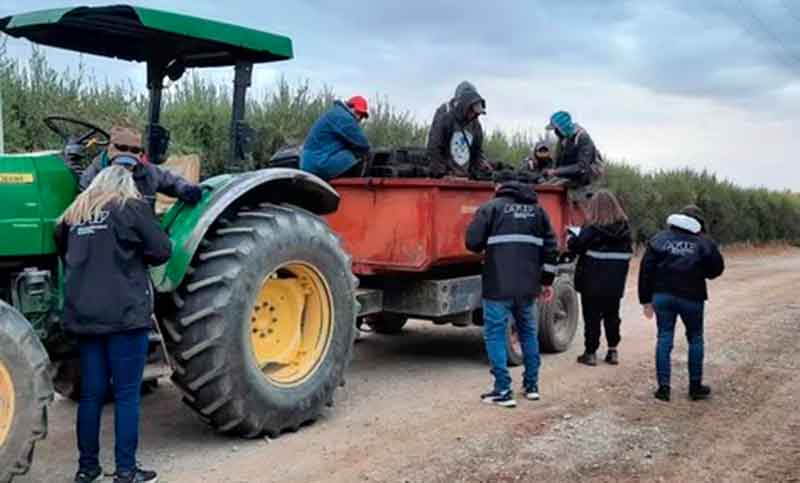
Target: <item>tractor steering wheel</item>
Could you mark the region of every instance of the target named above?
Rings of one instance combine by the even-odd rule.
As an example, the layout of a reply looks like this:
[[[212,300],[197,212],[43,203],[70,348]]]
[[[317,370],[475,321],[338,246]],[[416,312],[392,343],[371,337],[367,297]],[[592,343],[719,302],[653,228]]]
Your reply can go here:
[[[49,116],[44,119],[45,125],[62,139],[65,145],[74,144],[81,145],[88,148],[90,141],[95,140],[92,144],[101,147],[106,147],[110,142],[110,136],[108,132],[93,124],[73,118],[61,116]],[[86,130],[78,134],[72,134],[59,124],[75,125]]]

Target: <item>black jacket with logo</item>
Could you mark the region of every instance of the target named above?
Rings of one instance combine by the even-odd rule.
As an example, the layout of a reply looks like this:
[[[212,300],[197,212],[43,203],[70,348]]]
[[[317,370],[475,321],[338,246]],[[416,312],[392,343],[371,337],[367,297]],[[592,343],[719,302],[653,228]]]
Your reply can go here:
[[[467,122],[469,108],[478,101],[485,101],[475,89],[467,88],[460,96],[440,106],[435,113],[430,129],[427,148],[431,164],[431,170],[436,175],[453,174],[466,177],[471,173],[481,168],[481,164],[485,162],[485,156],[483,150],[483,142],[484,134],[478,116]],[[472,140],[469,144],[468,162],[461,166],[454,158],[453,148],[456,140],[453,136],[465,136]]]
[[[149,265],[160,265],[169,259],[171,252],[171,243],[165,232],[158,225],[150,207],[144,201],[130,200],[121,205],[115,202],[109,203],[102,218],[95,222],[72,226],[62,222],[56,229],[56,244],[65,266],[66,278],[65,283],[64,326],[67,331],[76,334],[98,335],[152,327],[153,297],[148,270]]]
[[[139,191],[153,210],[155,206],[157,192],[180,200],[190,204],[196,204],[202,198],[202,189],[198,185],[191,183],[167,170],[147,162],[141,162],[135,166],[133,173],[135,183]],[[85,190],[103,168],[104,161],[102,157],[97,157],[80,177],[79,184],[81,191]]]
[[[626,280],[632,255],[632,243],[630,227],[627,222],[624,221],[608,225],[589,225],[583,228],[578,237],[571,237],[568,241],[568,248],[570,252],[579,255],[575,276],[575,282],[576,290],[585,296],[598,297],[613,297],[622,298],[624,293]]]
[[[651,303],[654,293],[662,292],[692,300],[703,301],[708,298],[706,280],[720,276],[724,270],[724,260],[716,244],[704,235],[696,235],[678,228],[670,228],[655,235],[648,243],[645,255],[642,261],[639,276],[639,297],[641,304]]]
[[[466,249],[478,253],[485,252],[483,275],[483,297],[492,300],[530,298],[539,295],[542,285],[552,285],[555,276],[557,256],[556,242],[547,213],[537,203],[537,195],[530,186],[517,182],[512,182],[501,185],[494,199],[480,207],[466,232]]]

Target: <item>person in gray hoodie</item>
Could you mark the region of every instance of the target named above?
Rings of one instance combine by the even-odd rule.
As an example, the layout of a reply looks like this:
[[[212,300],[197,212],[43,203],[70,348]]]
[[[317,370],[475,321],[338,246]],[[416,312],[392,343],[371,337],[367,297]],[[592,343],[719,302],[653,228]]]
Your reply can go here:
[[[486,103],[473,84],[463,80],[456,89],[454,98],[440,106],[435,113],[430,129],[427,148],[431,163],[431,172],[434,177],[449,175],[469,177],[482,170],[490,169],[483,151],[484,133],[478,117],[486,113]]]

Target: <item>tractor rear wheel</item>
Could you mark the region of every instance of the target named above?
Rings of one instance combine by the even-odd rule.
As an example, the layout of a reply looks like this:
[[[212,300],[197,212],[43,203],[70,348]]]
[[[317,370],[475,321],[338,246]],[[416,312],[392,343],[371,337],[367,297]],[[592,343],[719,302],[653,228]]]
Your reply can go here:
[[[221,432],[251,437],[266,433],[273,436],[316,419],[326,405],[332,405],[334,391],[342,382],[345,369],[351,359],[356,327],[356,278],[352,275],[350,259],[342,249],[338,239],[321,218],[297,208],[265,204],[256,209],[244,208],[218,221],[209,231],[192,263],[190,273],[174,297],[177,309],[174,315],[163,320],[165,338],[175,366],[173,380],[185,395],[185,402],[206,421]]]
[[[548,303],[541,303],[539,311],[539,339],[541,350],[545,352],[562,352],[568,349],[577,331],[579,307],[577,294],[570,278],[562,275],[556,278],[553,286],[554,290],[554,299]]]
[[[0,300],[0,483],[10,482],[14,476],[25,474],[30,467],[36,442],[46,437],[47,429],[47,405],[53,398],[52,386],[47,371],[49,360],[47,353],[28,322],[21,314]]]

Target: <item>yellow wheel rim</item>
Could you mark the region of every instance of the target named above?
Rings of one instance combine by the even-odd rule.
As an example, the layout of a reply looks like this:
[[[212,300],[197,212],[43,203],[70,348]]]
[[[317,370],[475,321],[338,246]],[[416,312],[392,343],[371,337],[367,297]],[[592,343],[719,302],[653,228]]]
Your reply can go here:
[[[14,416],[15,404],[15,393],[10,373],[4,364],[0,359],[0,448],[4,445],[9,434]]]
[[[330,290],[324,278],[315,268],[305,262],[290,262],[282,266],[265,279],[257,296],[250,320],[250,342],[256,362],[266,378],[272,383],[280,386],[291,387],[301,384],[313,374],[326,354],[332,338],[333,326],[333,310]]]

